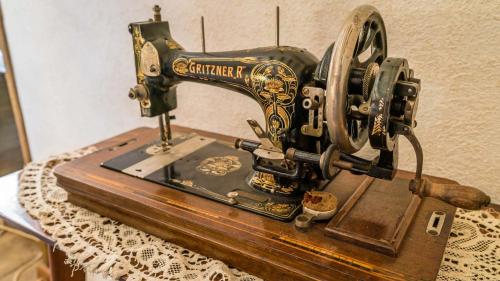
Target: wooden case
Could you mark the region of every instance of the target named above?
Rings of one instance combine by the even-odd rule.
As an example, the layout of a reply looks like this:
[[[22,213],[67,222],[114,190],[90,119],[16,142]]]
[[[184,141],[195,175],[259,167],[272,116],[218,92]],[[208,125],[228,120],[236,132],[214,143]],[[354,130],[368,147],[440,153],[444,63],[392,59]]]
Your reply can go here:
[[[150,128],[139,128],[96,144],[99,151],[55,168],[57,183],[69,192],[69,201],[207,256],[219,259],[228,264],[267,280],[434,280],[437,275],[455,212],[454,207],[433,199],[421,199],[413,197],[408,190],[407,181],[413,174],[399,171],[396,181],[390,182],[377,180],[364,188],[369,180],[364,176],[356,176],[343,171],[326,188],[338,197],[341,208],[338,214],[327,226],[326,222],[315,223],[308,231],[299,231],[294,225],[258,215],[213,201],[100,167],[100,163],[150,142],[158,138],[158,131]],[[434,236],[425,233],[428,221],[434,211],[446,212],[446,218],[440,235]],[[235,141],[231,137],[174,126],[174,134],[193,132],[227,142]],[[446,179],[432,178],[436,181],[453,183]]]

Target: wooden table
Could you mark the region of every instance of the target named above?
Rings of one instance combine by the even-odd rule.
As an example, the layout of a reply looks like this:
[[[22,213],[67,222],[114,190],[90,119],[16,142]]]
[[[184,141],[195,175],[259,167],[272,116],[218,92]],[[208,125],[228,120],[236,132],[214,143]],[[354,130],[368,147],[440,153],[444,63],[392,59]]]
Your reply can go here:
[[[41,229],[39,223],[31,217],[19,203],[17,196],[19,186],[18,181],[19,171],[0,177],[0,189],[1,193],[0,200],[0,216],[5,222],[8,225],[23,231],[36,237],[47,244],[48,249],[49,263],[51,271],[52,281],[85,281],[85,275],[84,271],[80,270],[73,271],[69,265],[64,264],[66,256],[63,252],[54,247],[54,240]]]

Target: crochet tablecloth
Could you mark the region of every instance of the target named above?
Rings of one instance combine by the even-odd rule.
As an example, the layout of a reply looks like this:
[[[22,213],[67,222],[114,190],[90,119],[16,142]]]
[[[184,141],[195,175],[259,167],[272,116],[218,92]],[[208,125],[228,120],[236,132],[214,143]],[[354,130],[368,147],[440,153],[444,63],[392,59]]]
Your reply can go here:
[[[199,254],[123,224],[67,202],[67,193],[56,185],[56,179],[53,172],[55,166],[97,150],[91,147],[82,150],[55,156],[41,162],[32,162],[26,166],[20,176],[19,200],[30,215],[39,220],[41,226],[56,242],[56,246],[67,254],[67,263],[89,272],[102,274],[116,279],[121,277],[127,280],[236,280],[252,281],[261,279],[226,265],[222,262]],[[468,211],[458,208],[437,279],[442,281],[467,280],[499,280],[500,258],[500,214],[492,209],[477,211]]]

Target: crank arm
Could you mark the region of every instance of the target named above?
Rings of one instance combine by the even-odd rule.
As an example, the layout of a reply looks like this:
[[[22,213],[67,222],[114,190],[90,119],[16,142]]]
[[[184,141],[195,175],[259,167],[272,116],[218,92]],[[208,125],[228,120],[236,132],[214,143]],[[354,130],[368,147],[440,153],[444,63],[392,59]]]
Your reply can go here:
[[[431,197],[443,201],[456,207],[472,210],[476,210],[488,205],[491,201],[490,197],[480,190],[473,187],[456,184],[446,184],[434,182],[429,178],[427,177],[422,178],[422,174],[423,154],[422,149],[418,140],[414,134],[412,128],[406,125],[401,125],[398,131],[408,139],[412,145],[416,154],[417,162],[415,177],[410,183],[409,189],[420,197]]]

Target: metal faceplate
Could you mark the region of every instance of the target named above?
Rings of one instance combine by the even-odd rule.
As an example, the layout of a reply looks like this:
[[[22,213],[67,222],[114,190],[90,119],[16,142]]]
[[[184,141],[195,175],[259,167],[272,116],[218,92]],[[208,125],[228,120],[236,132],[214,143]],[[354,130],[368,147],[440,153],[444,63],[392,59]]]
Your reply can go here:
[[[140,178],[143,178],[164,167],[169,165],[182,158],[202,148],[215,141],[216,139],[200,137],[192,137],[176,145],[171,147],[167,150],[163,150],[161,146],[153,145],[148,147],[145,151],[147,154],[151,154],[151,156],[124,169],[123,172]]]
[[[159,55],[157,50],[151,42],[146,42],[143,46],[141,50],[140,59],[140,68],[143,74],[147,76],[153,76],[151,77],[159,76],[161,72],[160,61]]]

